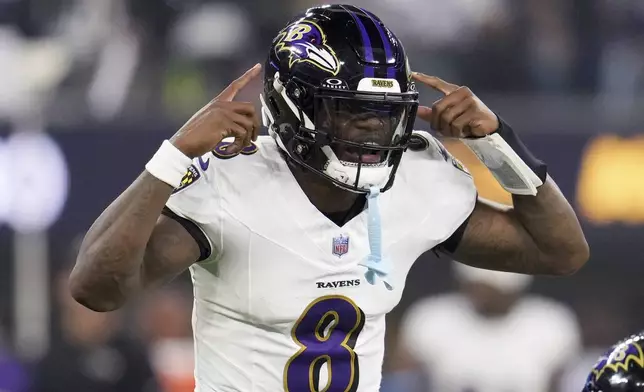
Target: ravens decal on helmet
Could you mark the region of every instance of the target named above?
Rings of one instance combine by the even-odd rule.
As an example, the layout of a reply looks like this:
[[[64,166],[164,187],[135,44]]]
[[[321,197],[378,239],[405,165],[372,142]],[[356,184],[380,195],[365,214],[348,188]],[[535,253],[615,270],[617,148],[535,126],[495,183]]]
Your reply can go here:
[[[644,392],[644,332],[640,332],[639,334],[633,335],[610,348],[605,354],[601,356],[588,376],[586,383],[582,392]]]

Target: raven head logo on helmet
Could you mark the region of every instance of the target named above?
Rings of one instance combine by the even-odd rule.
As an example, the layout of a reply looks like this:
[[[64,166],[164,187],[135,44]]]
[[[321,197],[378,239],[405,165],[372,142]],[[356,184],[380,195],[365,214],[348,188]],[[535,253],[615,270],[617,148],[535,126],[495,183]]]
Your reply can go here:
[[[418,94],[410,78],[408,60],[401,43],[377,17],[365,10],[349,5],[332,5],[312,8],[292,20],[274,39],[265,68],[264,90],[261,96],[263,122],[280,147],[290,159],[347,190],[366,194],[371,187],[379,187],[383,192],[392,186],[395,174],[412,131],[418,104]]]
[[[307,61],[323,70],[335,75],[339,72],[340,64],[332,48],[326,45],[326,39],[325,35],[319,26],[315,22],[304,19],[296,23],[291,25],[277,36],[277,44],[275,45],[276,55],[280,57],[280,52],[289,52],[289,69],[296,62]]]
[[[589,375],[582,392],[644,392],[644,333],[640,333],[632,336],[620,342],[614,346],[599,359]]]

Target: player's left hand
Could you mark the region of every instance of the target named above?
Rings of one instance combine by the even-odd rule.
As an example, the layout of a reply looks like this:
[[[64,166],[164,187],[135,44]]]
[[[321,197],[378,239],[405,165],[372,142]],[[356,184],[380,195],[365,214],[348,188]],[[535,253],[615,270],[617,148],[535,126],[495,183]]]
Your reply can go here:
[[[498,117],[467,87],[451,84],[437,77],[415,72],[412,75],[413,79],[426,85],[444,94],[442,98],[433,103],[432,107],[419,106],[417,116],[431,124],[431,128],[447,137],[465,138],[470,137],[481,137],[495,132],[499,127]]]

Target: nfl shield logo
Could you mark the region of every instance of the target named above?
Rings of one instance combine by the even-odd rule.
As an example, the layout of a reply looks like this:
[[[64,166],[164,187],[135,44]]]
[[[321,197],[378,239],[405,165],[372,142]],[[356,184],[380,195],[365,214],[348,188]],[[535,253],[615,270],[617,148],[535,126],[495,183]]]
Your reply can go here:
[[[332,249],[332,253],[337,256],[340,257],[348,252],[349,248],[349,237],[340,235],[339,237],[334,237],[333,240]]]

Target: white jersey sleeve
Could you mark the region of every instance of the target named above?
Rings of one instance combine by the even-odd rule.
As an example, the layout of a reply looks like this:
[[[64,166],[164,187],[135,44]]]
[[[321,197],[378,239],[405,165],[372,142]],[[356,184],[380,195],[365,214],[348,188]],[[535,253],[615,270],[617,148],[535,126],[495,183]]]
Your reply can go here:
[[[209,242],[211,253],[210,257],[202,262],[215,260],[221,249],[222,238],[221,223],[221,202],[214,178],[214,174],[210,167],[210,159],[209,154],[194,160],[184,176],[180,187],[174,190],[166,204],[167,208],[175,214],[194,223],[203,233]]]
[[[402,172],[397,178],[394,188],[398,185],[399,176],[403,177],[407,187],[406,191],[413,192],[416,196],[421,198],[427,211],[431,212],[432,219],[434,226],[438,221],[444,226],[443,235],[438,244],[441,244],[452,236],[470,216],[476,204],[477,198],[477,191],[472,176],[459,160],[452,156],[442,144],[428,132],[422,131],[413,131],[417,142],[416,147],[405,153],[401,167]]]

